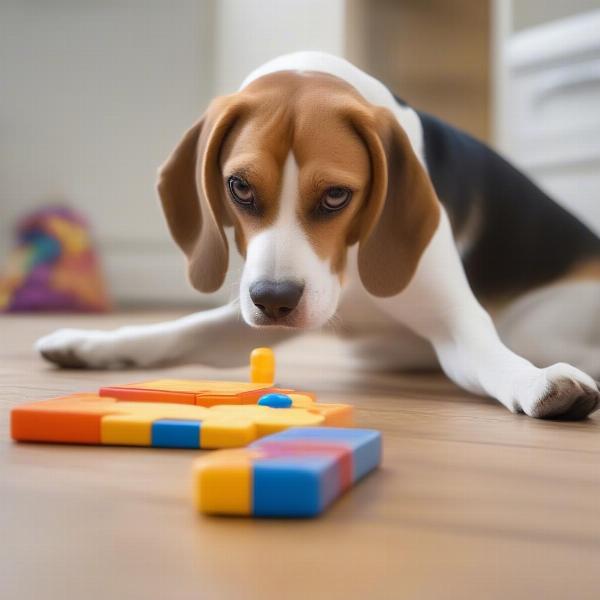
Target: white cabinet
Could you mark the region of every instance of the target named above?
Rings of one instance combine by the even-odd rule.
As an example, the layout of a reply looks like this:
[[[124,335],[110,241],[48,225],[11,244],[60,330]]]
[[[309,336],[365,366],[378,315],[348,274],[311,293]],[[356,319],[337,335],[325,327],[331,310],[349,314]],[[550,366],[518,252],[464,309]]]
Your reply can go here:
[[[502,136],[505,152],[550,194],[600,233],[600,11],[593,11],[523,31],[509,37],[504,46],[505,85],[502,96]]]

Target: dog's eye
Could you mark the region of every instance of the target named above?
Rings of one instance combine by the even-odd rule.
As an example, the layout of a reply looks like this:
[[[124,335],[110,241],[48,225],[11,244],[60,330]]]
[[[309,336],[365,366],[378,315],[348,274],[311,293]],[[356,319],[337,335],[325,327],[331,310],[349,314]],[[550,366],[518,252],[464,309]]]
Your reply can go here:
[[[228,180],[228,187],[233,200],[242,205],[248,206],[253,205],[255,200],[253,191],[250,185],[242,179],[238,177],[230,177]]]
[[[331,187],[326,191],[321,200],[320,207],[324,212],[333,212],[338,211],[345,207],[350,202],[352,195],[351,190],[341,187]]]

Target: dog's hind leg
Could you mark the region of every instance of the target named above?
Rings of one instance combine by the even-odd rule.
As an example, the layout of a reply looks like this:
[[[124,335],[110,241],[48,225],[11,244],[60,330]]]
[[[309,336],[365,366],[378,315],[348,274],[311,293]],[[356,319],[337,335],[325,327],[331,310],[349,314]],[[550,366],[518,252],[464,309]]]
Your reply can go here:
[[[500,336],[509,347],[539,367],[545,367],[561,360],[568,362],[600,381],[600,281],[588,280],[580,280],[551,285],[528,293],[511,302],[494,317]]]

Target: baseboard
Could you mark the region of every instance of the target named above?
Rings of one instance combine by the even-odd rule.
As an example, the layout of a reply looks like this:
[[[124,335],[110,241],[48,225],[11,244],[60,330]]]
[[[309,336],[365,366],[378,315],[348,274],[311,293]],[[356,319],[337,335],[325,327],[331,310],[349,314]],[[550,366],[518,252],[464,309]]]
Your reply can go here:
[[[107,279],[112,297],[118,305],[141,305],[150,306],[160,304],[192,306],[202,308],[223,304],[231,299],[232,279],[227,281],[221,290],[212,294],[203,294],[193,289],[187,279],[185,258],[175,247],[168,244],[141,243],[137,241],[128,245],[123,243],[105,243],[101,245],[102,266]]]

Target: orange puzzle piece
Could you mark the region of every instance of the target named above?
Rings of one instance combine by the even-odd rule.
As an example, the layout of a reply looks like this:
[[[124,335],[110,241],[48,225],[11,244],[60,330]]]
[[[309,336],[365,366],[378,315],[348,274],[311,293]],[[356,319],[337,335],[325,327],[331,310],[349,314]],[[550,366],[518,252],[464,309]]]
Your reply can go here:
[[[121,400],[150,402],[168,402],[209,406],[220,404],[255,404],[262,395],[270,393],[289,393],[293,390],[275,388],[272,384],[241,382],[232,382],[201,380],[182,380],[163,379],[145,382],[100,388],[99,395],[114,398]]]

